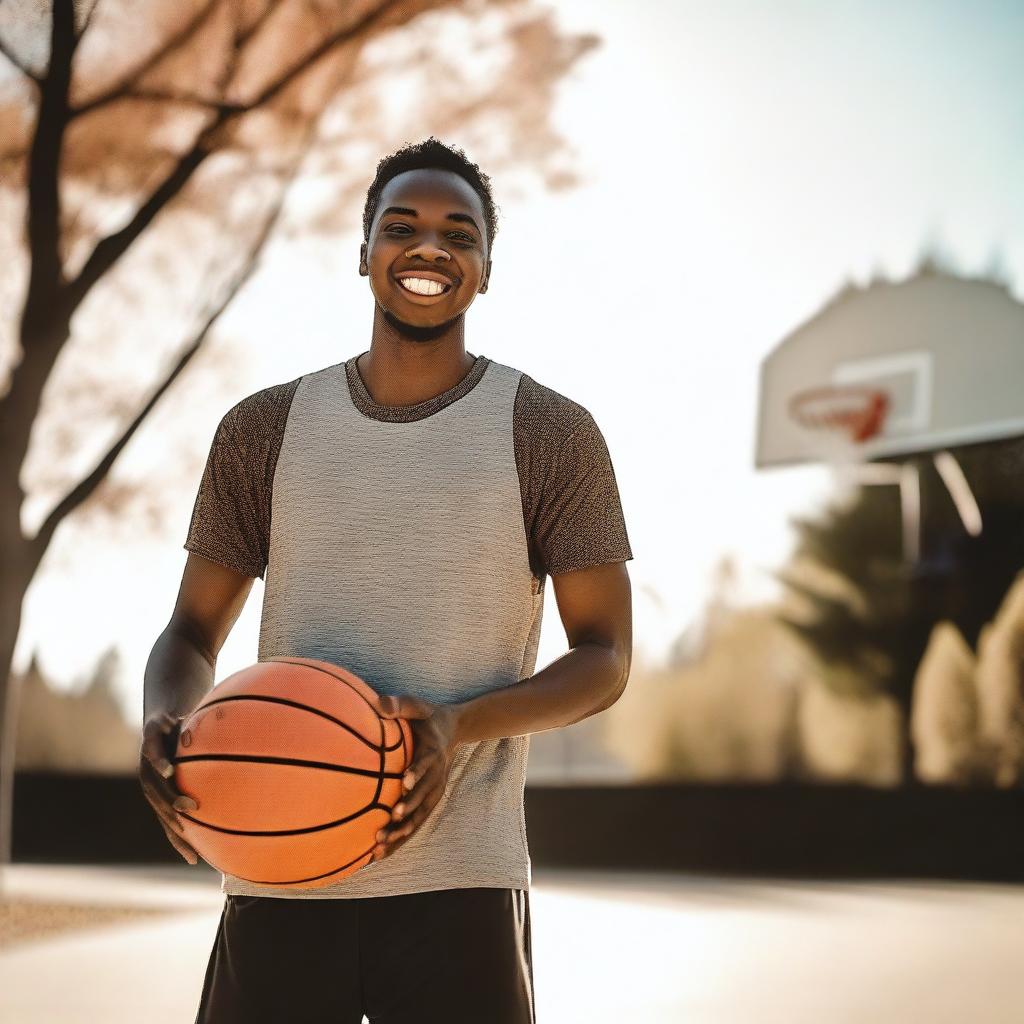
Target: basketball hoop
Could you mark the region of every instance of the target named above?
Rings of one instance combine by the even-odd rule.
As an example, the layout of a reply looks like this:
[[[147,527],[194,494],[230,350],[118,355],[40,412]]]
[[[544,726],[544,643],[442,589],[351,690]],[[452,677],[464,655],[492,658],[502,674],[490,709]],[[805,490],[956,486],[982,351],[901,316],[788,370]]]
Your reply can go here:
[[[790,416],[805,428],[827,432],[834,440],[823,447],[824,458],[842,478],[857,485],[897,485],[900,493],[904,561],[912,567],[920,558],[920,483],[918,470],[912,459],[893,464],[862,462],[855,447],[877,436],[883,428],[890,405],[889,395],[885,390],[875,387],[851,384],[823,386],[803,390],[792,395],[788,404]]]
[[[877,388],[851,385],[832,385],[803,390],[791,396],[788,405],[790,415],[806,429],[842,431],[853,443],[861,444],[880,433],[889,408],[889,399],[886,392]]]

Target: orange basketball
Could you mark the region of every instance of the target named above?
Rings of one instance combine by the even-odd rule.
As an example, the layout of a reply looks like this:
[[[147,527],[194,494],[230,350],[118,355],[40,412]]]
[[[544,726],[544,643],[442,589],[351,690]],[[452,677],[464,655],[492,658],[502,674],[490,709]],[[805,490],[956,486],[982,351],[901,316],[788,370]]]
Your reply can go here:
[[[228,677],[212,689],[180,727],[175,762],[176,787],[199,803],[195,812],[179,812],[186,841],[214,868],[260,885],[313,888],[333,883],[370,863],[377,830],[387,823],[402,791],[401,779],[413,756],[413,733],[405,719],[383,719],[377,712],[377,694],[366,682],[340,666],[309,658],[285,657],[254,664]]]

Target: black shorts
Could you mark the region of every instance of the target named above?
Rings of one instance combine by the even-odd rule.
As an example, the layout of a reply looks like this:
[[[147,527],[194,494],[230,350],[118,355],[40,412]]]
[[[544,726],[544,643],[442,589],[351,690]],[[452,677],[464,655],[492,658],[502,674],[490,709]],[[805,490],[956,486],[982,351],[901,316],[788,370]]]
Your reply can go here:
[[[361,1024],[364,1015],[374,1024],[535,1024],[528,890],[482,887],[440,890],[373,898],[294,898],[227,895],[205,977],[196,1024]]]

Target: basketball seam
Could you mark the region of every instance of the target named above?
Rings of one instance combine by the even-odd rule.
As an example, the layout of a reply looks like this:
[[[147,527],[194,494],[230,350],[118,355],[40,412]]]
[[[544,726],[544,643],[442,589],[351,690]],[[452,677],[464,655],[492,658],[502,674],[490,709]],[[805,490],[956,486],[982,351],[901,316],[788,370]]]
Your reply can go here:
[[[380,743],[375,744],[347,723],[316,707],[286,698],[260,694],[241,694],[218,698],[205,703],[203,708],[230,701],[255,700],[289,706],[321,717],[341,727],[379,754],[379,767],[376,772],[332,763],[262,755],[197,754],[174,757],[174,763],[206,761],[228,761],[290,765],[338,771],[367,776],[377,774],[377,782],[372,802],[353,814],[331,822],[290,830],[239,830],[211,824],[179,811],[181,817],[202,828],[224,834],[243,836],[293,836],[328,830],[355,820],[379,808],[390,815],[392,807],[379,802],[385,778],[398,779],[405,773],[385,772],[387,755],[401,746],[406,765],[410,756],[405,731],[399,721],[399,741],[388,747],[385,721],[369,699],[352,681],[309,659],[296,658],[271,658],[271,662],[294,665],[312,669],[343,683],[373,711],[379,725]],[[326,878],[343,871],[372,854],[375,844],[350,861],[327,872],[306,878],[281,881],[245,879],[254,885],[277,886],[300,885]],[[372,866],[372,859],[364,866]]]

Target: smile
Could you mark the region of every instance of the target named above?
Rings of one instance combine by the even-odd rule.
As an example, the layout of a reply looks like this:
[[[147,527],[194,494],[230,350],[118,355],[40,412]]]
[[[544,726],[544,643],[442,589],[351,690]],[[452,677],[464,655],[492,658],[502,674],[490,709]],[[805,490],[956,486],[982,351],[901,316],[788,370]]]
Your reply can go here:
[[[445,294],[451,290],[451,284],[443,284],[439,282],[422,278],[408,277],[398,280],[399,286],[405,291],[421,297],[435,297]]]

